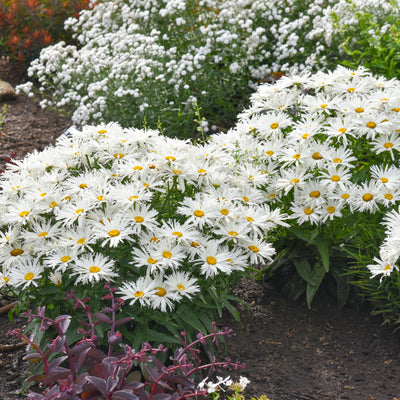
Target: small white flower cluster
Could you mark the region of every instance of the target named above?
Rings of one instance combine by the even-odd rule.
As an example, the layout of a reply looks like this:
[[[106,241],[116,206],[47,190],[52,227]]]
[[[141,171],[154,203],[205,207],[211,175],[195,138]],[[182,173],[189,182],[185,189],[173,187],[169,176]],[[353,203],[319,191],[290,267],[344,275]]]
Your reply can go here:
[[[232,0],[202,0],[195,3],[173,0],[140,2],[131,0],[120,1],[100,0],[92,10],[82,11],[79,19],[72,18],[66,21],[66,27],[73,30],[80,46],[67,45],[62,42],[44,49],[29,69],[29,75],[38,78],[42,91],[51,91],[51,97],[40,103],[44,107],[68,107],[74,110],[72,121],[79,125],[112,121],[118,121],[125,126],[141,126],[144,116],[158,115],[165,125],[172,124],[178,114],[189,113],[196,101],[205,113],[206,104],[218,102],[223,105],[230,93],[236,94],[235,88],[255,87],[272,72],[282,71],[295,73],[314,67],[329,49],[328,41],[335,36],[341,26],[351,24],[353,7],[358,10],[365,6],[365,1],[355,0],[350,4],[344,0],[308,0],[304,2],[275,0],[267,3],[263,0],[242,1]],[[17,88],[32,96],[33,85],[29,82]],[[332,12],[339,16],[342,25],[335,27],[330,16]],[[390,2],[381,0],[382,5]]]
[[[271,206],[287,207],[291,218],[298,223],[322,224],[330,220],[359,212],[371,212],[390,210],[400,202],[400,169],[399,165],[400,145],[399,131],[400,121],[400,82],[374,76],[362,67],[357,70],[350,70],[339,66],[334,72],[284,77],[272,85],[263,85],[252,97],[252,105],[240,115],[238,124],[227,133],[214,136],[210,140],[248,166],[246,172],[253,182],[267,188],[267,194]],[[376,273],[389,272],[398,258],[398,253]],[[389,236],[399,238],[399,230],[390,229],[394,232]]]
[[[219,390],[233,389],[237,393],[244,391],[247,386],[250,382],[250,380],[244,376],[240,376],[238,381],[233,381],[229,376],[224,378],[217,375],[217,382],[212,382],[208,377],[204,379],[198,384],[198,388],[202,390],[207,388],[207,393],[213,393]]]
[[[166,138],[151,130],[122,129],[117,123],[99,126],[87,126],[81,131],[76,130],[68,136],[62,134],[55,146],[29,155],[6,170],[0,179],[0,244],[1,286],[8,285],[25,290],[32,285],[39,288],[52,282],[56,285],[95,285],[101,281],[113,280],[123,298],[131,304],[137,304],[165,311],[185,297],[190,298],[201,289],[198,279],[206,279],[243,270],[249,265],[270,260],[275,251],[266,240],[267,232],[277,224],[284,224],[282,215],[265,206],[265,196],[258,184],[248,179],[233,158],[213,144],[193,145],[186,141]]]

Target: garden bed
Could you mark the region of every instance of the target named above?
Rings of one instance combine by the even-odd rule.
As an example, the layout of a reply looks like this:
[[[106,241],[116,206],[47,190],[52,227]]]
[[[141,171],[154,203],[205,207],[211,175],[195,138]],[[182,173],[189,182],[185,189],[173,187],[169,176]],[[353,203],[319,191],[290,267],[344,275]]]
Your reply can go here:
[[[228,356],[246,363],[248,369],[237,374],[249,377],[248,397],[266,394],[271,400],[324,399],[328,400],[343,399],[393,400],[400,395],[399,382],[400,364],[400,342],[398,334],[392,334],[393,327],[380,327],[381,317],[371,317],[368,308],[357,311],[348,307],[338,312],[334,299],[326,293],[318,294],[313,302],[312,309],[308,310],[303,301],[293,302],[280,295],[277,289],[263,283],[245,280],[237,290],[237,294],[249,305],[241,309],[241,327],[227,315],[217,323],[221,327],[226,325],[234,329],[234,334],[227,344]],[[41,150],[71,125],[70,120],[48,110],[44,111],[31,99],[21,95],[17,100],[9,102],[0,137],[0,157],[7,157],[15,151],[17,159],[36,149]],[[0,316],[0,371],[0,398],[6,400],[20,399],[16,392],[26,367],[21,360],[24,354],[24,348],[9,349],[3,345],[14,344],[17,340],[6,335],[8,329],[16,324],[23,324],[23,319],[10,324],[5,314]],[[15,85],[24,81],[24,74],[3,62],[0,66],[0,77]],[[5,164],[2,160],[0,168]]]

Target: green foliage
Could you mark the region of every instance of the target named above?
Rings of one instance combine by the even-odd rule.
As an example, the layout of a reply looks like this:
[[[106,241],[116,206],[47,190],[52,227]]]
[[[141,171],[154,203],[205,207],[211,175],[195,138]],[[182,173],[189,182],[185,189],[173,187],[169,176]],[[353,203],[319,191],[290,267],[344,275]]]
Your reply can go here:
[[[355,11],[354,17],[357,23],[350,25],[344,25],[340,28],[338,33],[342,40],[340,47],[348,57],[340,63],[351,68],[356,68],[361,65],[375,73],[380,74],[390,79],[400,77],[399,69],[400,55],[400,20],[397,15],[399,8],[398,2],[389,2],[395,11],[394,15],[390,13],[377,16],[375,12],[371,12]],[[339,24],[338,17],[333,14],[332,18]]]

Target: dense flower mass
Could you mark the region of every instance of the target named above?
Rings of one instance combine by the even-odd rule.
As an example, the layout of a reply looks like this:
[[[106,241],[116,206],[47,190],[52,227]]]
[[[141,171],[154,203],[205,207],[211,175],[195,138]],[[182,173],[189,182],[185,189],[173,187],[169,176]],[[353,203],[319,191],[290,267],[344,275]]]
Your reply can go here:
[[[201,290],[201,283],[222,274],[228,275],[236,271],[242,271],[252,264],[269,261],[275,252],[266,239],[268,231],[277,224],[284,224],[282,215],[269,209],[265,203],[265,194],[261,189],[262,181],[249,179],[247,166],[237,164],[232,156],[213,144],[193,145],[186,141],[165,138],[152,130],[122,129],[118,124],[87,126],[81,131],[76,130],[70,137],[62,135],[55,146],[31,154],[8,169],[1,177],[0,214],[0,244],[1,284],[25,290],[52,285],[71,286],[89,285],[102,287],[106,281],[112,280],[118,285],[121,296],[132,305],[146,306],[163,311],[174,308],[174,304],[184,299],[190,299]]]
[[[51,90],[51,96],[40,103],[44,107],[68,108],[74,110],[72,120],[77,124],[117,121],[123,126],[142,126],[147,123],[153,128],[160,120],[169,135],[174,136],[186,129],[191,135],[196,104],[201,107],[205,119],[204,130],[215,131],[218,125],[232,123],[253,89],[271,74],[278,71],[296,73],[300,71],[339,62],[337,35],[343,28],[357,25],[356,11],[373,9],[378,18],[377,8],[384,13],[394,12],[386,0],[377,2],[318,0],[296,1],[235,0],[165,1],[155,0],[143,2],[134,0],[114,1],[99,0],[92,10],[83,11],[78,19],[68,19],[66,26],[74,31],[79,47],[61,42],[43,50],[39,59],[32,63],[29,74],[39,80],[43,91]],[[19,88],[33,95],[33,83],[27,83]]]
[[[238,160],[243,165],[242,176],[257,185],[267,188],[266,194],[268,203],[272,208],[286,209],[295,225],[308,223],[323,225],[349,214],[385,212],[399,204],[400,197],[399,138],[400,112],[400,82],[374,76],[364,68],[353,70],[339,67],[333,72],[284,77],[273,85],[263,85],[252,97],[251,106],[240,114],[238,124],[227,133],[213,136],[210,141]],[[389,235],[381,251],[381,260],[377,265],[369,266],[372,274],[389,274],[396,266],[399,255],[393,244],[398,238],[396,211],[392,211],[385,219]]]

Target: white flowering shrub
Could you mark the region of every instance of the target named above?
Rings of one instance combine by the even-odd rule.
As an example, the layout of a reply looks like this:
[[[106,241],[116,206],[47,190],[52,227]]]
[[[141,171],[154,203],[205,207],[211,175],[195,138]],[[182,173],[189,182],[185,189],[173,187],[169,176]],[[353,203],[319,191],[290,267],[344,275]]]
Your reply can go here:
[[[307,282],[297,290],[306,291],[309,304],[327,272],[333,273],[338,281],[349,261],[358,259],[358,246],[362,252],[374,245],[377,251],[386,229],[381,223],[383,214],[398,206],[400,198],[399,137],[400,115],[400,82],[374,76],[362,67],[356,70],[338,67],[334,72],[284,77],[272,85],[262,85],[251,98],[251,106],[240,114],[238,124],[227,133],[213,136],[209,142],[218,145],[244,165],[250,165],[249,177],[266,189],[269,207],[287,212],[292,222],[283,237],[282,247],[295,264],[298,274]],[[393,240],[398,240],[398,229],[389,228],[390,238],[380,252],[380,257],[375,265],[367,265],[373,275],[389,275],[398,269],[399,252],[393,248]],[[305,261],[311,248],[315,249],[313,262]],[[398,221],[398,214],[388,214],[387,221]],[[296,247],[291,247],[289,238],[295,238]],[[299,245],[299,240],[307,242],[309,246]]]
[[[135,334],[128,332],[128,337],[137,342],[162,338],[163,328],[171,337],[186,325],[184,330],[196,329],[205,330],[214,318],[215,308],[229,307],[230,285],[235,277],[250,266],[271,260],[274,250],[267,240],[268,230],[283,222],[279,211],[270,211],[259,184],[248,177],[248,166],[235,163],[234,158],[213,144],[193,145],[188,142],[164,137],[154,130],[123,129],[117,123],[98,126],[87,126],[81,131],[75,131],[71,137],[61,136],[55,146],[31,154],[7,169],[0,178],[0,283],[2,290],[9,289],[19,296],[21,309],[29,301],[63,313],[64,293],[74,289],[78,296],[90,296],[92,311],[96,310],[96,301],[104,292],[104,284],[109,280],[128,305],[123,311],[134,317]]]
[[[73,111],[72,120],[77,124],[117,121],[124,127],[147,125],[154,128],[161,122],[168,135],[191,137],[195,132],[193,121],[198,107],[202,109],[205,131],[213,132],[218,125],[230,126],[257,84],[274,72],[296,72],[312,67],[327,44],[325,11],[337,2],[330,0],[317,1],[279,0],[268,2],[261,0],[190,0],[186,1],[166,0],[139,1],[135,0],[104,1],[99,0],[93,9],[81,12],[79,19],[68,19],[66,27],[73,30],[78,46],[61,43],[45,48],[29,70],[29,75],[38,79],[41,93],[50,95],[40,103],[44,107],[64,108]],[[18,89],[33,95],[34,86],[29,82]]]

